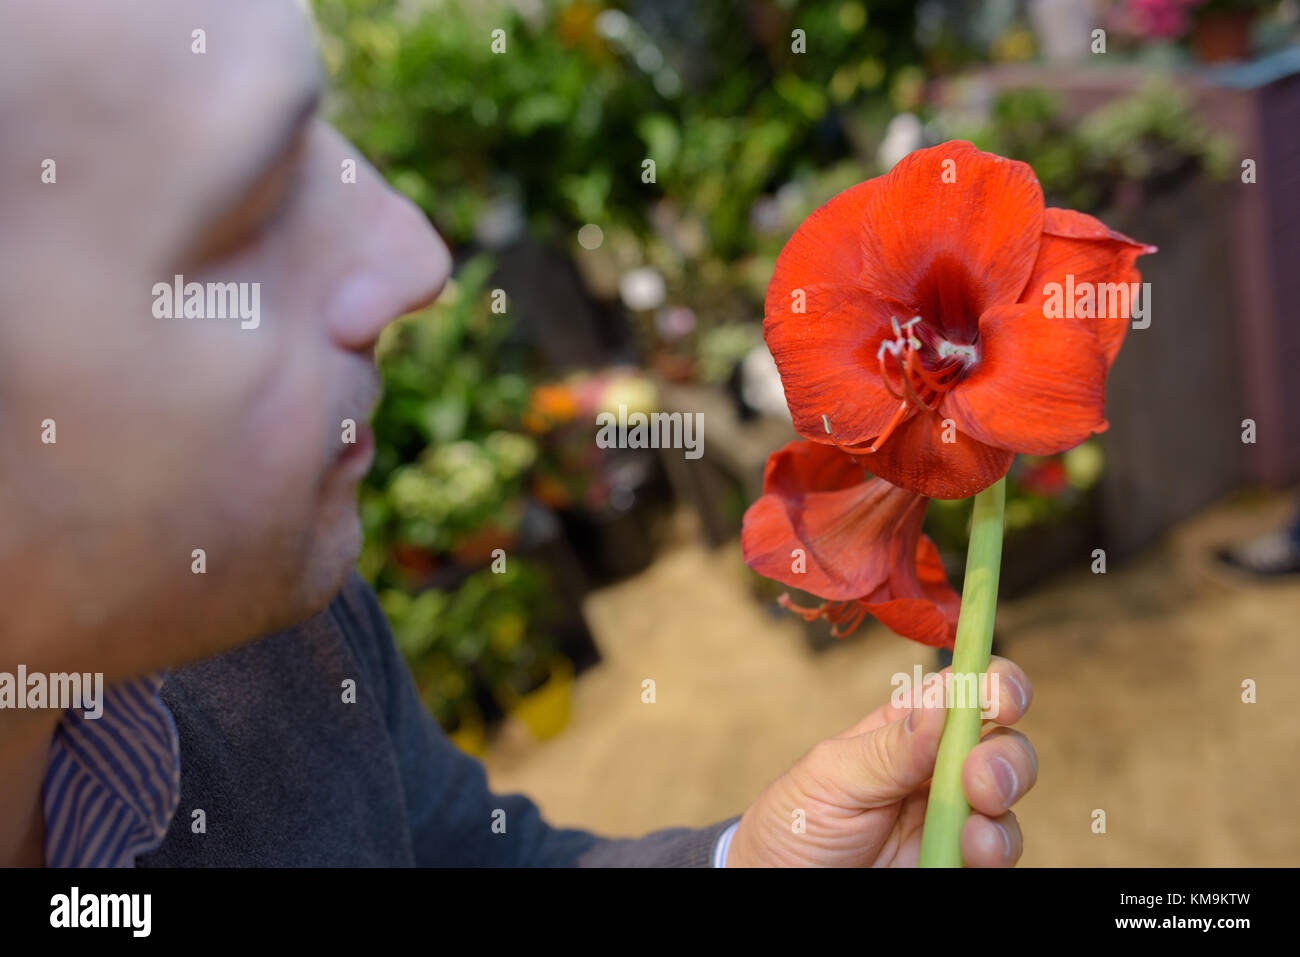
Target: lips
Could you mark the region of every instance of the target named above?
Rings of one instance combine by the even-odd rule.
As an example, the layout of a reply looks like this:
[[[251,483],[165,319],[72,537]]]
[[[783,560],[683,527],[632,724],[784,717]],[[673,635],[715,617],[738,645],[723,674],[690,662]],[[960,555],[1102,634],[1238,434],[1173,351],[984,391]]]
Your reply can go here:
[[[354,442],[343,442],[331,470],[350,480],[359,480],[367,473],[373,460],[375,441],[369,420],[377,402],[380,389],[376,370],[371,366],[365,378],[359,383],[352,399],[347,405],[349,411],[339,419],[340,424],[349,421],[355,422]],[[346,439],[346,433],[336,432],[340,440]]]
[[[346,474],[359,478],[367,472],[374,454],[375,442],[373,433],[366,419],[357,419],[355,442],[344,444],[337,458],[336,468]]]

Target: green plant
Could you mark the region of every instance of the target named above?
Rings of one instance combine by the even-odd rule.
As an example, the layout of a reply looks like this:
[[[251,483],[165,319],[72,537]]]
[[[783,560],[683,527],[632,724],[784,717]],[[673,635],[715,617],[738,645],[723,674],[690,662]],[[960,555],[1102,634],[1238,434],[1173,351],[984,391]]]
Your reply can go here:
[[[726,381],[735,367],[749,351],[762,343],[761,327],[756,323],[734,323],[715,327],[702,336],[697,352],[701,380],[706,382],[721,383]]]
[[[385,392],[372,421],[377,442],[375,464],[363,487],[363,511],[370,553],[362,564],[378,577],[394,542],[436,552],[449,552],[489,522],[509,521],[508,503],[522,495],[536,451],[534,441],[520,430],[518,422],[527,405],[531,386],[522,351],[509,346],[511,323],[506,315],[492,312],[486,286],[492,263],[483,257],[466,262],[437,304],[388,326],[376,349]]]
[[[1074,130],[1085,158],[1085,168],[1102,177],[1113,179],[1146,180],[1172,173],[1189,166],[1215,178],[1224,178],[1231,168],[1234,148],[1232,138],[1216,133],[1199,120],[1188,93],[1166,81],[1154,78],[1132,95],[1105,105],[1084,117]]]
[[[414,596],[398,588],[384,589],[378,594],[400,650],[410,665],[422,700],[443,726],[451,730],[476,702],[508,691],[518,694],[532,690],[548,675],[556,644],[550,630],[557,608],[545,570],[523,559],[511,558],[505,570],[498,573],[487,567],[470,575],[453,591],[428,590]]]
[[[816,0],[767,6],[758,21],[742,2],[673,7],[656,12],[652,30],[605,2],[543,3],[526,17],[515,4],[453,0],[423,7],[386,0],[315,0],[324,57],[332,78],[339,125],[394,182],[420,204],[455,243],[469,240],[484,203],[501,193],[518,194],[535,226],[626,223],[644,234],[649,203],[664,196],[705,215],[710,245],[727,258],[750,247],[748,215],[753,199],[803,165],[820,166],[844,153],[824,124],[833,108],[865,96],[883,98],[900,85],[916,93],[915,46],[909,41],[914,13],[909,0]],[[647,157],[658,165],[653,182],[642,176]]]
[[[956,129],[955,135],[966,138],[982,148],[1029,163],[1035,171],[1050,202],[1085,211],[1096,211],[1114,198],[1121,183],[1143,182],[1152,183],[1195,173],[1223,179],[1231,167],[1234,147],[1231,138],[1210,129],[1198,116],[1188,94],[1165,79],[1153,78],[1132,94],[1111,101],[1072,123],[1063,115],[1061,98],[1049,91],[1033,88],[1004,91],[996,97],[988,122],[973,129]]]
[[[1098,440],[1092,438],[1066,453],[1046,457],[1018,456],[1006,479],[1005,525],[1009,534],[1035,526],[1058,527],[1079,517],[1087,507],[1089,494],[1098,481],[1104,466],[1104,457]],[[945,554],[959,555],[967,546],[969,513],[961,501],[935,500],[926,517],[926,531]]]
[[[709,327],[752,319],[763,292],[755,290],[753,257],[773,257],[777,247],[753,225],[754,204],[784,183],[808,179],[840,161],[852,147],[846,128],[887,118],[889,109],[915,106],[925,78],[917,68],[912,0],[804,0],[756,5],[737,0],[708,5],[674,0],[629,17],[614,3],[577,0],[524,6],[490,0],[452,0],[426,5],[383,0],[314,0],[332,87],[331,111],[337,124],[394,185],[420,205],[455,247],[474,241],[488,209],[518,208],[536,239],[571,250],[613,276],[640,266],[653,265],[668,281],[668,305],[688,305],[699,318],[697,333],[664,349],[688,353]],[[585,223],[599,224],[605,240],[599,251],[577,250],[574,236]],[[657,350],[653,328],[639,338]]]
[[[397,467],[387,485],[388,502],[396,522],[397,536],[401,541],[432,550],[445,551],[490,520],[501,516],[503,504],[521,491],[524,472],[532,462],[536,451],[530,439],[515,433],[500,431],[489,434],[481,443],[465,440],[431,447],[413,463]]]
[[[555,653],[550,627],[554,609],[548,572],[512,555],[504,567],[475,570],[448,591],[425,587],[435,564],[486,529],[507,526],[518,516],[511,503],[521,502],[537,451],[535,441],[518,426],[532,387],[523,348],[512,341],[509,316],[493,311],[487,284],[493,263],[483,256],[464,263],[437,303],[388,326],[375,350],[385,391],[373,419],[376,461],[361,490],[361,515],[366,534],[360,568],[378,590],[397,642],[413,672],[423,701],[449,731],[502,689],[527,690]]]

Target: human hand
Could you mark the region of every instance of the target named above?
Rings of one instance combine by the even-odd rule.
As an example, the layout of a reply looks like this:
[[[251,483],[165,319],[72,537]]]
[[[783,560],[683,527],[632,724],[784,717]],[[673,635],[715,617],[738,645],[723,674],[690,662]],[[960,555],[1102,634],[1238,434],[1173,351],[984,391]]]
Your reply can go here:
[[[913,866],[917,864],[928,793],[946,713],[942,707],[898,708],[886,703],[847,731],[816,744],[797,764],[766,789],[742,817],[727,854],[727,866]],[[962,786],[972,811],[961,832],[962,857],[967,867],[1012,867],[1023,852],[1023,839],[1016,817],[1008,809],[1035,784],[1037,773],[1037,755],[1026,736],[1008,728],[1022,718],[1032,698],[1032,686],[1022,669],[1006,659],[993,657],[987,673],[997,676],[998,704],[988,730],[963,763]]]

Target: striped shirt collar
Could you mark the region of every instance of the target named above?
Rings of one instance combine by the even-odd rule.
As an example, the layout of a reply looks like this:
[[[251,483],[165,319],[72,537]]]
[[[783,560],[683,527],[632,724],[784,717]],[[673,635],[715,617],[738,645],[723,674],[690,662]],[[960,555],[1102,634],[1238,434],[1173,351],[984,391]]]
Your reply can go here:
[[[102,716],[89,720],[78,708],[65,711],[51,741],[50,761],[44,782],[45,852],[47,867],[133,867],[137,856],[156,849],[164,839],[180,798],[180,763],[179,740],[173,716],[159,695],[164,675],[157,673],[105,689]]]

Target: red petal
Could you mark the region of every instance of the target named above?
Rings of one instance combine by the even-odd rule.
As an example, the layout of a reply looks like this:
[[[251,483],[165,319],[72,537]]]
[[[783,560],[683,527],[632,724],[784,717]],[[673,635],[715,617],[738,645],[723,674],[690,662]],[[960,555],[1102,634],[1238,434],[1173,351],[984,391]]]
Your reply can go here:
[[[915,562],[914,545],[927,505],[921,497],[877,479],[862,480],[861,468],[836,449],[807,442],[794,442],[770,456],[765,479],[765,493],[745,513],[742,531],[742,547],[746,563],[762,575],[827,599],[842,601],[870,593],[896,575],[906,575]],[[843,485],[845,467],[835,460],[848,459],[861,478],[857,485]]]
[[[890,307],[861,292],[861,279],[866,268],[862,253],[863,210],[869,197],[882,186],[883,176],[857,185],[837,195],[805,219],[779,254],[765,299],[764,336],[779,369],[796,430],[811,440],[830,444],[821,416],[830,418],[835,440],[849,444],[870,440],[886,425],[896,404],[879,380],[875,353],[890,327]]]
[[[916,577],[910,582],[891,581],[890,586],[862,600],[868,612],[900,636],[931,646],[953,648],[960,608],[960,595],[948,584],[947,576],[934,543],[923,534],[918,541],[916,551]]]
[[[836,636],[854,632],[864,613],[869,613],[900,635],[935,647],[953,645],[961,598],[949,585],[935,544],[919,532],[926,502],[877,479],[843,488],[846,475],[840,463],[850,457],[808,442],[795,442],[770,457],[765,482],[765,495],[747,512],[742,539],[746,561],[760,573],[829,599],[817,608],[800,607],[783,595],[780,603],[808,621],[823,617],[834,624]],[[792,571],[790,551],[804,549],[808,571],[800,573]],[[843,597],[858,581],[873,581],[872,587],[859,598]],[[798,527],[827,529],[805,541],[793,531]],[[839,515],[816,515],[819,499],[831,507],[831,496],[839,498],[831,510]],[[841,580],[859,569],[870,569],[851,584]],[[834,487],[829,491],[816,491],[823,483]],[[814,485],[801,489],[799,482],[808,480]]]
[[[961,596],[949,583],[946,571],[934,542],[923,534],[918,542],[917,553],[917,577],[924,595],[938,606],[950,623],[951,637],[955,637],[956,626],[959,617]]]
[[[864,602],[867,612],[900,636],[934,647],[952,647],[955,639],[955,626],[950,624],[942,610],[931,601],[921,598],[908,598]]]
[[[1075,286],[1085,281],[1098,286],[1108,283],[1133,283],[1142,281],[1135,263],[1138,256],[1156,252],[1158,247],[1141,243],[1108,228],[1097,219],[1071,210],[1047,208],[1044,223],[1044,234],[1033,270],[1022,294],[1021,301],[1041,305],[1049,299],[1044,290],[1049,282],[1064,285],[1066,274],[1073,274]],[[1111,316],[1089,320],[1104,349],[1107,366],[1113,363],[1129,327],[1130,317]]]
[[[763,489],[765,494],[771,493],[786,498],[795,499],[810,491],[830,492],[860,485],[869,479],[859,461],[835,448],[804,441],[795,440],[770,455],[765,467]]]
[[[965,378],[944,396],[939,413],[955,419],[959,430],[988,445],[1027,454],[1044,455],[1064,451],[1104,428],[1104,389],[1107,367],[1104,352],[1090,319],[1045,318],[1039,304],[996,307],[980,317],[980,357]]]
[[[910,154],[887,175],[859,184],[831,199],[803,222],[780,253],[766,295],[764,334],[779,370],[796,429],[809,440],[846,446],[868,443],[882,432],[898,405],[880,380],[877,354],[883,339],[894,339],[890,319],[904,322],[915,315],[953,341],[972,342],[979,314],[992,305],[1015,302],[1030,274],[1041,238],[1044,212],[1041,189],[1029,166],[979,151],[969,143],[955,142]],[[800,295],[805,312],[794,312]]]
[[[978,317],[990,306],[1015,302],[1030,276],[1043,232],[1044,206],[1041,187],[1030,166],[982,151],[961,140],[909,153],[885,178],[884,187],[871,194],[863,211],[861,241],[864,270],[859,285],[879,299],[903,304],[911,314],[918,315],[952,341],[971,342]]]
[[[988,445],[964,433],[954,421],[952,429],[945,429],[942,416],[933,412],[920,412],[899,426],[877,452],[858,455],[863,466],[888,482],[929,498],[958,499],[970,496],[993,484],[1009,470],[1015,455],[1013,451]],[[954,439],[951,443],[942,441],[946,431]]]

